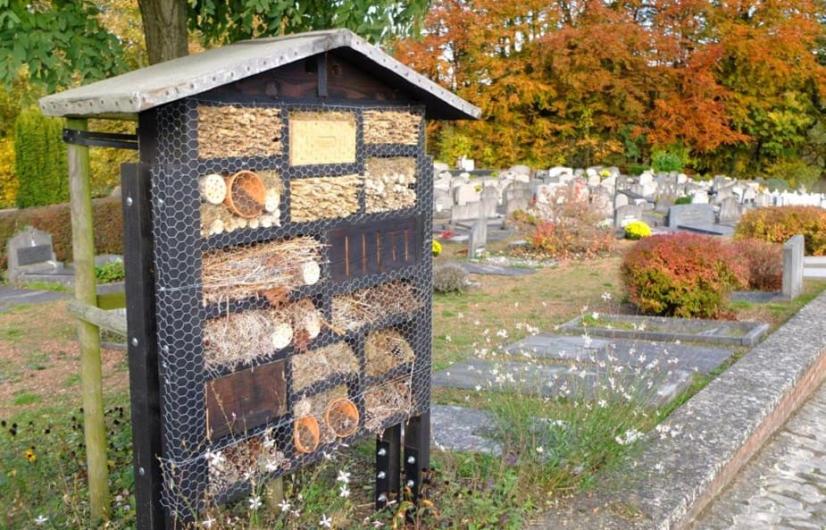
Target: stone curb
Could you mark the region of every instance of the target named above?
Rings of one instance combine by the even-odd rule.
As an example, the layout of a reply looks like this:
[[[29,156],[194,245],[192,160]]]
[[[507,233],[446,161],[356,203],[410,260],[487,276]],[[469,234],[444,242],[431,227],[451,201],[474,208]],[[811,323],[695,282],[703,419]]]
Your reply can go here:
[[[693,520],[732,479],[765,442],[826,378],[826,293],[823,293],[675,412],[662,425],[662,433],[652,432],[638,457],[622,470],[608,474],[601,482],[597,493],[544,515],[528,526],[532,528],[632,529],[688,529]]]

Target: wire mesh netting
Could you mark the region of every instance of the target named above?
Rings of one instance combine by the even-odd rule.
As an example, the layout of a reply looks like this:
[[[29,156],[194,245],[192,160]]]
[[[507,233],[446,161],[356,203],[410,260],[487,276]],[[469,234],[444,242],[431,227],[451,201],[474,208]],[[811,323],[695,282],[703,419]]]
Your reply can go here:
[[[424,156],[423,107],[231,102],[189,98],[162,107],[157,114],[157,157],[152,172],[152,194],[157,335],[161,382],[163,502],[175,515],[188,516],[209,504],[235,498],[257,484],[314,461],[366,435],[374,435],[428,409],[430,393],[431,273],[430,248],[432,162]]]

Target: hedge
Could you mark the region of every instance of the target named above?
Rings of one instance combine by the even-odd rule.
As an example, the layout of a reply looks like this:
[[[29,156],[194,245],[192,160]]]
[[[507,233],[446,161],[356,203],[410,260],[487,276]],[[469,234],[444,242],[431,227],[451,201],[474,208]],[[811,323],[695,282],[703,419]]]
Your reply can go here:
[[[52,235],[54,249],[57,259],[66,262],[72,262],[72,244],[71,221],[69,203],[44,207],[23,209],[0,212],[0,268],[7,267],[7,241],[26,226],[32,226]],[[93,210],[96,254],[122,254],[122,236],[123,228],[121,202],[119,198],[108,197],[92,200]]]
[[[793,236],[800,234],[804,236],[805,242],[805,250],[807,255],[821,256],[826,255],[826,210],[815,206],[783,206],[761,208],[748,211],[742,216],[736,227],[735,237],[739,239],[757,239],[773,243],[784,243]]]
[[[17,206],[21,208],[58,204],[68,200],[67,157],[66,146],[62,139],[63,120],[45,117],[36,107],[21,112],[15,123],[15,170],[19,185],[16,198]]]

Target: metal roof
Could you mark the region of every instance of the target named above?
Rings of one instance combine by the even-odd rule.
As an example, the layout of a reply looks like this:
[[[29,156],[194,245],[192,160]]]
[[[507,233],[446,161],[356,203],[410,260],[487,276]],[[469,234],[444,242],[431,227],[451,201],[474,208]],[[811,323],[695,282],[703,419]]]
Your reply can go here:
[[[39,102],[44,114],[51,116],[96,117],[113,117],[130,118],[144,111],[189,96],[195,95],[326,51],[341,49],[358,62],[371,67],[370,72],[393,83],[403,84],[410,93],[424,104],[429,118],[444,119],[478,118],[481,113],[479,109],[401,63],[348,30],[337,29],[304,33],[274,38],[248,40],[153,65],[111,78],[41,98]]]

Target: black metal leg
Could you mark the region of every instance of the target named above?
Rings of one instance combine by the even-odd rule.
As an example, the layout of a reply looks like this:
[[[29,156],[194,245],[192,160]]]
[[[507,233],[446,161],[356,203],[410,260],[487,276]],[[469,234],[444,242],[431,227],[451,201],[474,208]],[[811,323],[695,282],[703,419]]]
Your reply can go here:
[[[375,500],[377,510],[383,509],[390,501],[398,498],[400,487],[401,426],[399,424],[387,429],[377,441],[376,448],[376,477]]]
[[[430,448],[430,420],[429,411],[418,416],[413,417],[408,420],[405,430],[404,445],[404,461],[405,481],[404,488],[410,495],[410,499],[415,503],[418,498],[425,472],[429,470]]]

